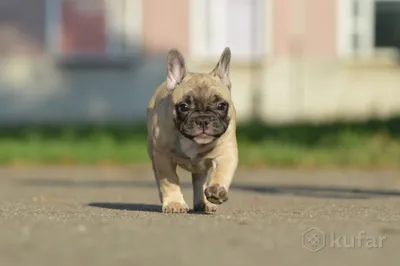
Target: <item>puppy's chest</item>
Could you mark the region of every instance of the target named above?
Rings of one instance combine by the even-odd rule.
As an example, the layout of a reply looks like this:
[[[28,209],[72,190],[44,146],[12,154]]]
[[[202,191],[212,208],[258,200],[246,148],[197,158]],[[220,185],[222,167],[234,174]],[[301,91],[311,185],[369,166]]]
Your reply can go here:
[[[178,141],[180,142],[181,151],[183,154],[191,159],[193,159],[199,155],[202,151],[200,145],[197,144],[191,141],[183,139],[183,140]]]
[[[212,164],[212,160],[204,155],[211,149],[206,147],[201,146],[189,140],[183,139],[185,140],[180,140],[180,149],[175,151],[175,158],[178,165],[187,170],[191,172],[206,172],[210,168]]]

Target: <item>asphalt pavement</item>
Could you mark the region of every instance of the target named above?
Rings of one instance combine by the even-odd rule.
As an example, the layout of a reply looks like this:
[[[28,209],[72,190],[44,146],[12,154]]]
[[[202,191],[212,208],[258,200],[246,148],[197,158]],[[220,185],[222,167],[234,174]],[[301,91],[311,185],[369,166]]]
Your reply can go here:
[[[162,214],[154,179],[149,166],[104,167],[88,167],[51,166],[45,167],[0,167],[0,266],[63,266],[112,265],[116,266],[157,265],[173,266],[222,265],[270,265],[274,266],[313,265],[335,266],[339,265],[398,266],[400,259],[400,171],[314,170],[283,170],[239,169],[233,183],[228,202],[220,206],[216,214],[189,213],[185,214]],[[192,207],[190,175],[180,170],[183,190],[188,204]]]

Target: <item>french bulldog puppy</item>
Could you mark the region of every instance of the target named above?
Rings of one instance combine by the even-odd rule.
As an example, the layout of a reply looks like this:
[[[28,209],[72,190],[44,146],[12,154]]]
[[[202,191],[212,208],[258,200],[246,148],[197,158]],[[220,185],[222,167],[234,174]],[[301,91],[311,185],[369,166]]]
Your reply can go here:
[[[185,213],[190,209],[183,196],[180,185],[180,181],[176,171],[178,166],[192,173],[193,197],[193,211],[213,213],[217,211],[217,205],[227,202],[229,189],[238,164],[238,152],[236,136],[236,112],[231,97],[231,83],[229,75],[231,52],[227,46],[222,53],[218,62],[213,70],[208,73],[195,73],[187,71],[184,56],[176,49],[170,50],[167,57],[167,71],[166,80],[157,87],[148,105],[147,112],[148,154],[152,162],[152,167],[157,184],[163,213]]]

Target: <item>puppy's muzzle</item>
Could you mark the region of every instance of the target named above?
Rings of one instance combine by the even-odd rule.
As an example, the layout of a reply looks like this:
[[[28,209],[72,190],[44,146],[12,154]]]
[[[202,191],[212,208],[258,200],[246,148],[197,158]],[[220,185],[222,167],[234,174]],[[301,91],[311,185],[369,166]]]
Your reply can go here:
[[[203,130],[204,131],[209,128],[209,126],[211,121],[210,117],[206,116],[200,116],[196,118],[195,119],[195,123],[198,128]]]

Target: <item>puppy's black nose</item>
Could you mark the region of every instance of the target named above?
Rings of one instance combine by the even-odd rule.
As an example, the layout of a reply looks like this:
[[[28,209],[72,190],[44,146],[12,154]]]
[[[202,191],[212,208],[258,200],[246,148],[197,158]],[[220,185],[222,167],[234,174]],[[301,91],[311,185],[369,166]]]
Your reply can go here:
[[[200,116],[195,119],[195,121],[196,125],[201,128],[204,129],[208,127],[210,122],[210,118],[206,116]]]

